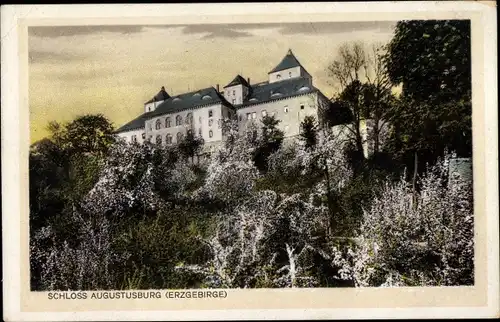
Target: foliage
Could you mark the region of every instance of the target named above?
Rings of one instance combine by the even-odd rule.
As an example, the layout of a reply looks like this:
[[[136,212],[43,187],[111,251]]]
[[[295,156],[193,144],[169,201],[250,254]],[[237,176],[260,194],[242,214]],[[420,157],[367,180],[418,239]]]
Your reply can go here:
[[[414,154],[418,154],[418,169],[422,171],[427,163],[433,163],[442,155],[444,150],[455,151],[461,156],[469,157],[472,153],[471,94],[471,55],[470,22],[466,20],[445,20],[439,21],[425,20],[423,21],[401,21],[396,26],[395,35],[389,44],[385,59],[388,75],[394,84],[403,84],[402,101],[395,107],[392,117],[394,129],[389,150],[405,163],[407,168],[413,169]]]
[[[314,116],[306,116],[302,122],[301,123],[301,128],[300,137],[304,142],[306,148],[310,148],[314,147],[317,143],[317,130],[318,126],[316,123]]]

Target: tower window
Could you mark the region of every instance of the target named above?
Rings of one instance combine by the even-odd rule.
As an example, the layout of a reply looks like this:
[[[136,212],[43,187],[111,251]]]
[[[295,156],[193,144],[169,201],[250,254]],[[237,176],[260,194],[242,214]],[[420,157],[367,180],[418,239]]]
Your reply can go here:
[[[301,105],[300,108],[302,110],[304,110],[304,105]]]
[[[208,111],[208,116],[211,117],[213,116],[213,111],[211,110]]]
[[[288,113],[288,108],[286,105],[284,108],[284,112],[287,113]]]
[[[211,129],[209,132],[209,137],[212,138],[213,136],[213,132]]]
[[[208,126],[212,126],[213,123],[213,119],[210,119],[208,124],[210,125]]]

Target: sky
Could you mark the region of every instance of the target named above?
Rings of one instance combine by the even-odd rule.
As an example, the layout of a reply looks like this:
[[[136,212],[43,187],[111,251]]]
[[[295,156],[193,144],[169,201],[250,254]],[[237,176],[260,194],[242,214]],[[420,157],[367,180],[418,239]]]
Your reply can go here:
[[[335,58],[339,45],[359,40],[367,46],[387,43],[392,39],[395,22],[326,22],[271,24],[216,24],[139,26],[135,25],[113,26],[84,26],[30,27],[28,31],[29,37],[29,81],[30,141],[35,142],[48,135],[46,128],[49,121],[68,122],[81,115],[90,114],[104,114],[117,128],[143,113],[145,102],[153,97],[163,85],[171,96],[216,85],[225,86],[238,74],[255,83],[267,80],[268,72],[277,65],[290,48],[308,72],[313,76],[313,84],[330,98],[338,88],[326,69]]]

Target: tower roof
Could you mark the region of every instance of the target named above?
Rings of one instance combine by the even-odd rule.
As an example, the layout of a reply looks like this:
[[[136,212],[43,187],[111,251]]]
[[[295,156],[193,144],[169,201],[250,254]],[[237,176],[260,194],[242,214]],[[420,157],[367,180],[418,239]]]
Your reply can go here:
[[[269,74],[272,73],[291,68],[300,66],[302,67],[300,63],[294,55],[290,48],[286,55],[276,67],[269,72]]]
[[[146,104],[147,104],[158,101],[163,101],[169,98],[170,98],[170,96],[166,91],[164,87],[165,86],[162,86],[159,92],[150,100],[145,103]]]
[[[223,88],[232,87],[230,86],[241,85],[239,84],[246,86],[246,87],[250,87],[250,86],[247,81],[242,76],[238,75],[227,85]]]

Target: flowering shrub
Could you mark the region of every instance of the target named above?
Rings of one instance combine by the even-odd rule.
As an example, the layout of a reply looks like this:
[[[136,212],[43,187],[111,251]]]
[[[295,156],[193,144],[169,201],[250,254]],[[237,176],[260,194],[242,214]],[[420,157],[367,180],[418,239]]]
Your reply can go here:
[[[470,183],[447,184],[447,159],[430,168],[421,181],[421,190],[415,193],[409,184],[403,180],[395,184],[387,184],[380,197],[375,199],[371,208],[365,212],[363,223],[356,247],[343,254],[351,263],[351,276],[358,286],[428,286],[469,285],[473,284],[473,219],[472,188]]]

